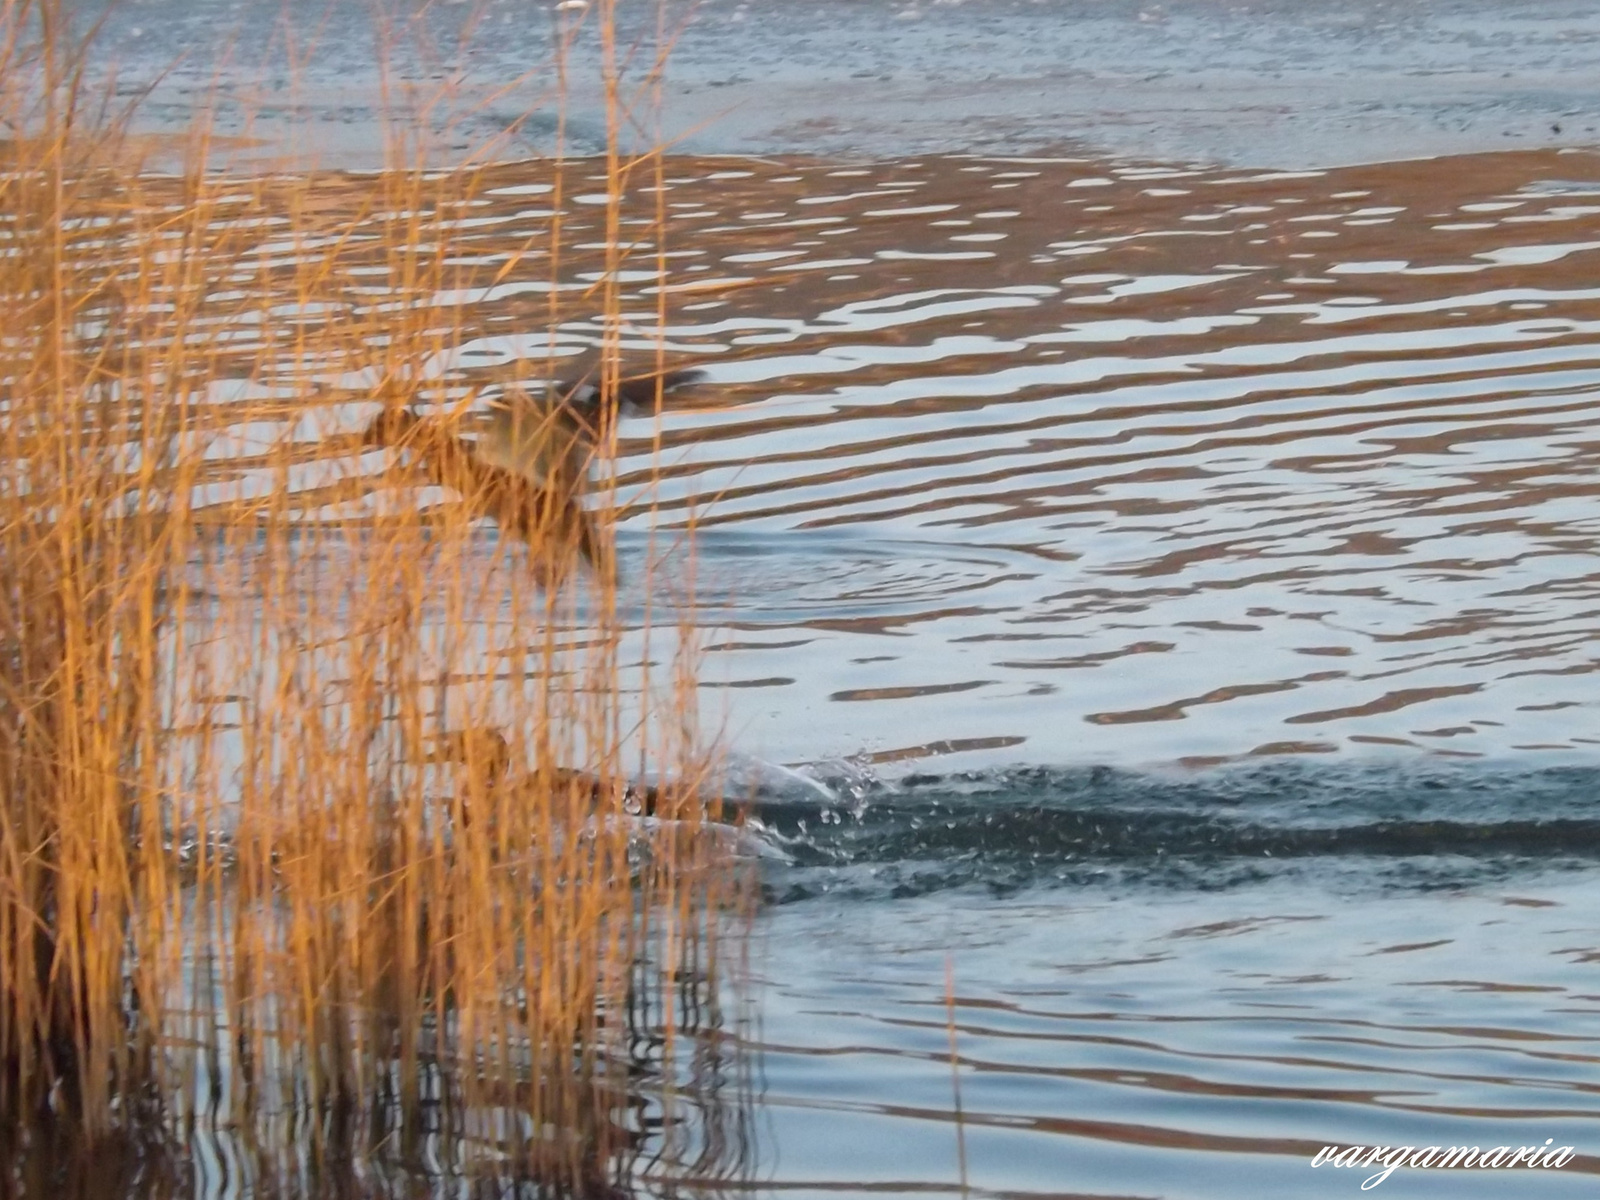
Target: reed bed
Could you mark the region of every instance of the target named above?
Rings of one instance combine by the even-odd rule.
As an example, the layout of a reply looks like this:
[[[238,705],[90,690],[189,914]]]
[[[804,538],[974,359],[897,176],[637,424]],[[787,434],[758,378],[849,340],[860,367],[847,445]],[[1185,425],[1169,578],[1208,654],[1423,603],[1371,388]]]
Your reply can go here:
[[[516,329],[599,345],[608,387],[619,378],[623,259],[660,240],[660,158],[605,157],[603,208],[582,230],[563,220],[568,165],[419,167],[400,138],[388,170],[242,176],[209,169],[206,129],[194,129],[182,170],[142,172],[117,120],[88,120],[81,45],[66,35],[56,0],[5,0],[0,10],[0,247],[0,1155],[4,1190],[60,1189],[62,1161],[103,1164],[83,1194],[139,1191],[164,1170],[191,1181],[202,1142],[260,1191],[325,1195],[330,1171],[355,1188],[385,1193],[418,1176],[529,1182],[556,1193],[599,1194],[683,1172],[706,1181],[737,1173],[750,1154],[741,1067],[728,1050],[717,928],[742,902],[742,880],[699,834],[720,812],[714,747],[695,725],[698,649],[691,616],[649,590],[623,604],[615,576],[585,575],[567,547],[493,535],[470,501],[426,485],[401,454],[362,443],[361,428],[386,406],[425,406],[448,424],[471,404],[544,378],[543,360],[475,369],[468,348],[509,320],[485,301],[512,291]],[[511,179],[538,198],[526,237],[487,249],[474,216]],[[643,773],[666,779],[646,854],[625,784]],[[678,545],[671,570],[640,566],[637,579],[680,577],[693,563]],[[105,1170],[119,1152],[133,1176]]]

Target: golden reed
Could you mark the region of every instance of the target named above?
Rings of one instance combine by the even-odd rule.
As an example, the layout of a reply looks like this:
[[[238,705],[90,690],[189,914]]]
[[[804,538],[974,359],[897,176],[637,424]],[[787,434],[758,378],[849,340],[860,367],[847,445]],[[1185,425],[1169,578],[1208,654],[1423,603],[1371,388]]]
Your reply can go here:
[[[430,405],[446,419],[518,382],[469,367],[457,352],[492,326],[488,299],[501,284],[547,280],[544,299],[517,310],[519,331],[595,321],[606,386],[617,387],[621,262],[663,236],[661,157],[626,158],[615,147],[626,104],[610,2],[595,7],[613,119],[605,182],[602,229],[583,232],[593,289],[557,290],[579,253],[561,215],[569,168],[557,163],[425,169],[398,147],[385,172],[220,173],[204,122],[188,132],[181,170],[141,171],[141,144],[89,102],[84,45],[66,33],[60,0],[0,0],[0,431],[0,1159],[0,1190],[44,1182],[53,1145],[183,1163],[199,1137],[227,1138],[259,1188],[317,1194],[336,1163],[380,1162],[403,1172],[531,1180],[560,1192],[609,1194],[641,1173],[735,1174],[750,1154],[744,1106],[721,1026],[716,928],[740,887],[695,836],[714,762],[694,724],[697,648],[688,618],[656,623],[649,593],[624,606],[612,575],[574,582],[569,546],[489,536],[471,497],[431,494],[405,455],[363,443],[361,429],[383,406]],[[548,214],[513,247],[487,251],[467,233],[496,180],[544,179]],[[676,817],[641,855],[623,784],[642,770],[683,782],[655,794],[659,817]],[[685,1102],[699,1124],[673,1144]]]

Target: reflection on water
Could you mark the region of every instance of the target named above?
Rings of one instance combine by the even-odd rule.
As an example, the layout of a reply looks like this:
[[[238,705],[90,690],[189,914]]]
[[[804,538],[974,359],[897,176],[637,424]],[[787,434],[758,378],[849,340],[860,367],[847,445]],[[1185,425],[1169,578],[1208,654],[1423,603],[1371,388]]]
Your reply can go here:
[[[754,1169],[756,1146],[746,995],[711,955],[683,941],[676,970],[642,957],[632,963],[622,1004],[602,1024],[620,1032],[613,1047],[590,1047],[603,1061],[591,1093],[572,1100],[541,1128],[528,1114],[558,1110],[532,1101],[542,1080],[481,1052],[475,1079],[454,1051],[381,1061],[366,1093],[318,1098],[303,1083],[290,1102],[256,1123],[230,1119],[225,1092],[259,1084],[247,1055],[219,1062],[208,1054],[179,1101],[187,1110],[172,1129],[138,1121],[87,1147],[66,1121],[0,1129],[0,1197],[76,1197],[85,1200],[242,1200],[259,1197],[586,1196],[674,1195],[684,1181],[715,1190],[744,1190]],[[170,1070],[196,1069],[186,1055],[206,1040],[173,1038],[167,1051]]]
[[[625,351],[706,363],[711,381],[653,423],[625,422],[618,472],[626,554],[642,557],[650,523],[701,523],[697,588],[728,634],[708,701],[745,749],[781,760],[965,748],[964,763],[1213,761],[1273,753],[1587,754],[1594,743],[1596,391],[1600,313],[1600,158],[1581,153],[1528,153],[1290,174],[1111,165],[1083,160],[930,159],[856,166],[722,159],[673,161],[664,194],[647,186],[630,197],[642,223],[664,204],[666,243],[639,242],[627,273]],[[567,317],[548,329],[550,264],[536,246],[556,210],[537,168],[498,167],[461,228],[463,263],[506,263],[506,279],[430,297],[467,314],[464,349],[434,367],[442,394],[540,377],[543,358],[599,336],[586,308],[603,200],[569,171],[564,207],[576,245],[554,273]],[[227,500],[276,486],[276,467],[252,466],[248,451],[287,434],[302,448],[291,484],[313,498],[340,477],[376,475],[381,455],[349,456],[340,438],[370,417],[361,375],[331,370],[318,380],[331,404],[284,423],[241,427],[209,500]],[[347,291],[352,316],[389,293],[354,266]],[[314,507],[306,515],[372,511],[371,499]],[[660,328],[653,312],[664,288],[672,314]]]
[[[975,1193],[986,1195],[1323,1196],[1360,1183],[1308,1165],[1326,1143],[1573,1144],[1581,1156],[1560,1173],[1405,1173],[1387,1191],[1413,1196],[1587,1195],[1598,1170],[1594,806],[1600,562],[1600,160],[1589,154],[1528,153],[1295,174],[965,157],[844,166],[795,161],[673,160],[665,192],[641,189],[629,203],[668,214],[666,244],[641,242],[629,272],[625,352],[705,364],[711,382],[651,422],[626,422],[616,468],[627,606],[695,593],[716,633],[704,703],[740,750],[817,767],[835,794],[768,795],[756,809],[797,862],[763,867],[771,900],[752,960],[762,1003],[758,1191],[782,1196],[956,1193],[959,1179],[943,965],[953,945],[961,1116]],[[465,312],[467,345],[434,365],[436,398],[538,378],[549,347],[572,351],[601,335],[584,310],[594,242],[554,267],[536,250],[556,203],[538,168],[504,167],[462,223],[463,261],[505,265],[503,279],[427,299]],[[439,495],[374,495],[384,463],[349,438],[373,415],[369,378],[334,363],[316,377],[327,405],[233,428],[204,501],[234,504],[290,479],[307,518],[356,519]],[[601,197],[569,175],[563,203],[573,234],[599,238]],[[649,546],[694,519],[698,558],[645,575]],[[391,301],[386,282],[351,270],[349,313]],[[259,456],[285,436],[297,446],[288,477]],[[215,401],[272,393],[268,378]],[[549,330],[551,276],[565,306]]]
[[[746,248],[752,227],[789,238],[799,253],[760,265],[770,286],[714,300],[667,330],[674,347],[707,338],[727,347],[711,374],[744,408],[669,420],[667,444],[683,452],[681,495],[716,496],[705,522],[715,530],[763,532],[766,555],[728,546],[730,606],[746,647],[723,660],[730,680],[795,680],[748,705],[753,736],[785,756],[889,750],[944,739],[1007,739],[989,761],[1168,760],[1401,745],[1457,755],[1591,746],[1595,525],[1585,503],[1595,474],[1595,263],[1600,165],[1591,155],[1534,155],[1296,175],[1117,168],[1086,162],[929,162],[800,174],[790,193],[761,185],[778,168],[755,167],[696,234]],[[801,738],[759,723],[769,709],[808,714]]]
[[[769,1154],[771,1195],[958,1195],[958,1153],[944,976],[947,948],[954,964],[962,1130],[974,1195],[1197,1198],[1358,1196],[1367,1173],[1309,1166],[1323,1145],[1573,1145],[1577,1155],[1563,1170],[1398,1170],[1377,1191],[1407,1197],[1591,1196],[1600,1167],[1599,929],[1595,883],[1533,881],[1513,892],[1331,899],[1289,882],[1212,896],[1073,896],[1055,890],[1012,900],[912,900],[863,908],[804,905],[781,909],[766,923],[762,1103],[779,1153]]]

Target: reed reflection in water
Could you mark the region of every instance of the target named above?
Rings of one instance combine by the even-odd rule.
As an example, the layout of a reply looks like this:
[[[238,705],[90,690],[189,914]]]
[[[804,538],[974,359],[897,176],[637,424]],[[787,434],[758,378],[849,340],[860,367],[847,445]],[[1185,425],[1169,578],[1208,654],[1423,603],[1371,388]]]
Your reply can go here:
[[[201,1070],[184,1139],[175,1142],[156,1129],[149,1140],[120,1136],[88,1146],[65,1124],[0,1130],[6,1170],[0,1173],[0,1195],[22,1198],[53,1195],[95,1200],[236,1200],[240,1197],[575,1195],[613,1196],[672,1194],[687,1181],[711,1194],[742,1190],[754,1169],[757,1146],[746,1012],[749,992],[707,956],[693,955],[672,972],[677,982],[668,991],[660,988],[661,963],[638,961],[621,1010],[609,1016],[620,1029],[624,1060],[605,1066],[588,1104],[611,1115],[606,1160],[587,1164],[595,1175],[576,1189],[526,1152],[542,1135],[526,1126],[532,1078],[486,1096],[482,1079],[463,1089],[460,1062],[425,1055],[410,1067],[420,1075],[419,1097],[404,1094],[399,1060],[387,1064],[362,1102],[319,1111],[311,1107],[288,1109],[252,1128],[227,1119],[222,1097],[239,1089],[234,1062],[219,1075]],[[174,1062],[181,1061],[183,1041],[172,1042]],[[484,1165],[497,1157],[504,1165],[498,1170]]]

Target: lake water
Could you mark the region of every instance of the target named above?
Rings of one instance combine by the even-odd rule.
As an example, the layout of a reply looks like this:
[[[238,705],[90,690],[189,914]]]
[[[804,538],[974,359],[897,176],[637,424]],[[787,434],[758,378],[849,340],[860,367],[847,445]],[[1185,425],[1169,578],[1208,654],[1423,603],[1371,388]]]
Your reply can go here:
[[[1397,1171],[1382,1195],[1587,1196],[1600,1169],[1600,683],[1600,156],[1550,150],[1291,173],[1055,158],[936,157],[858,164],[792,159],[670,159],[663,281],[653,245],[640,248],[623,350],[705,365],[707,382],[671,398],[660,424],[624,423],[617,494],[638,508],[620,524],[626,605],[689,591],[710,639],[702,717],[733,749],[821,781],[770,787],[754,809],[795,863],[766,863],[746,987],[755,1115],[747,1179],[704,1183],[716,1195],[1354,1196],[1368,1173],[1310,1164],[1325,1144],[1573,1146],[1563,1170]],[[439,299],[468,306],[470,336],[436,372],[456,385],[499,378],[547,350],[548,265],[535,258],[491,290]],[[462,251],[490,255],[537,236],[552,214],[539,168],[498,167]],[[306,425],[302,486],[334,490],[382,471],[382,454],[349,452],[373,405],[345,399]],[[650,529],[698,524],[694,559],[645,568]],[[569,178],[567,211],[579,237],[597,198]],[[599,326],[575,315],[553,333],[563,349],[595,339]],[[556,274],[576,294],[592,276],[580,256]]]

